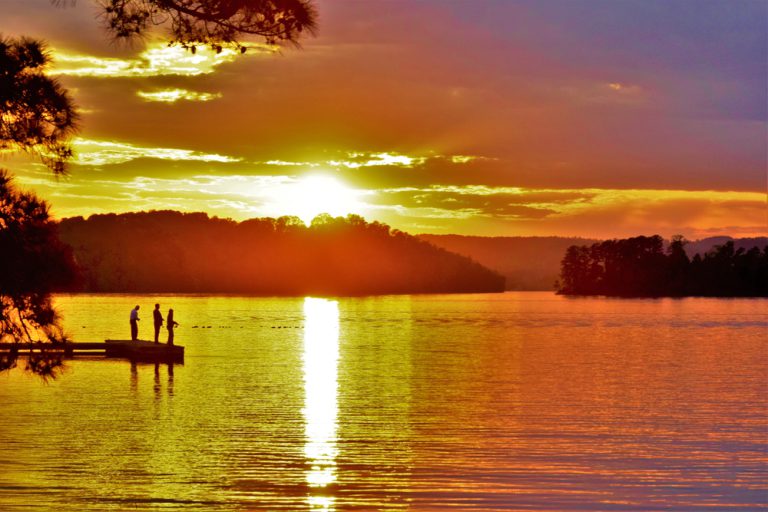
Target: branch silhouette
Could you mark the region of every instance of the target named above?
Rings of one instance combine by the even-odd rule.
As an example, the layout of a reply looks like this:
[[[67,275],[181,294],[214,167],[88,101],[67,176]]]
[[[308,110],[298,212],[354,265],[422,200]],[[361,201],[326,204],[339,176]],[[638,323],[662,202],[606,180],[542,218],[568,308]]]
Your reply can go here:
[[[78,129],[78,116],[74,103],[69,94],[56,79],[49,77],[44,73],[52,60],[44,42],[26,37],[16,38],[2,37],[0,43],[0,150],[20,151],[37,154],[45,165],[56,175],[66,174],[66,162],[74,155],[69,142]]]
[[[317,11],[310,0],[105,0],[102,5],[106,29],[118,39],[129,39],[146,36],[154,27],[167,27],[170,45],[179,45],[194,52],[198,45],[209,46],[219,53],[225,45],[245,52],[247,48],[243,40],[251,36],[258,36],[271,45],[286,43],[297,44],[304,33],[314,34],[317,26]]]

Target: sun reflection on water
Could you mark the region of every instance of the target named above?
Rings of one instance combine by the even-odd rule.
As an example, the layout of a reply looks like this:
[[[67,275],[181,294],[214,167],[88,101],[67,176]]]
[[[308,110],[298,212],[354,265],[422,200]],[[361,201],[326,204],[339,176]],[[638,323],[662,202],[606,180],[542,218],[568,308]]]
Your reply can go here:
[[[304,303],[304,313],[305,319],[303,361],[305,400],[303,412],[305,423],[305,445],[304,450],[309,468],[306,475],[306,481],[310,488],[308,503],[313,510],[334,510],[335,497],[331,496],[329,488],[336,480],[337,432],[338,394],[337,370],[339,354],[339,314],[337,301],[306,297]]]

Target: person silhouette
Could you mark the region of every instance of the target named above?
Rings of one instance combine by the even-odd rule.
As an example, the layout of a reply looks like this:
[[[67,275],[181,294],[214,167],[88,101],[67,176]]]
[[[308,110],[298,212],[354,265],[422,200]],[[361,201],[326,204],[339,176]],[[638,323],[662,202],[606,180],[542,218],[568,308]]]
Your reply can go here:
[[[153,311],[154,327],[154,342],[159,344],[159,335],[161,327],[163,323],[163,319],[162,315],[160,311],[160,306],[157,302]]]
[[[138,323],[139,319],[138,314],[140,307],[141,306],[137,305],[131,310],[130,317],[131,339],[133,341],[137,341],[138,337]]]
[[[173,309],[169,309],[167,316],[168,343],[169,345],[173,345],[174,335],[174,328],[179,325],[174,319],[174,313]]]

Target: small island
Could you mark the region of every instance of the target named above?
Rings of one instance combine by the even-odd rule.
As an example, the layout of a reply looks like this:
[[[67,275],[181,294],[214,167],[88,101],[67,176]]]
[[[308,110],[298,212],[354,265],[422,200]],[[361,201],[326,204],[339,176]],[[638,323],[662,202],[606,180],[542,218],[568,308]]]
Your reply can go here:
[[[675,236],[667,246],[661,236],[655,235],[650,237],[642,236],[625,239],[608,240],[590,245],[575,245],[568,248],[561,264],[561,275],[557,287],[558,293],[564,295],[635,297],[672,297],[695,296],[724,297],[768,297],[768,248],[735,249],[733,241],[729,241],[703,254],[696,254],[690,259],[685,250],[686,240],[681,236]]]

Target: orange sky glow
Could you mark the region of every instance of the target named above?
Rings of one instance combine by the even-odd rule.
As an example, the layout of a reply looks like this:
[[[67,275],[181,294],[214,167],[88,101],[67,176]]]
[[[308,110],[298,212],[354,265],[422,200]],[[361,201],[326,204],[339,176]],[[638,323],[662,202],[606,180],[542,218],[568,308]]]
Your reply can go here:
[[[761,1],[708,2],[690,10],[690,2],[531,1],[475,0],[414,2],[318,0],[319,33],[296,48],[277,49],[254,41],[244,56],[226,49],[219,54],[203,49],[194,54],[153,41],[126,47],[110,43],[87,1],[60,9],[44,1],[10,0],[0,6],[6,36],[29,35],[47,40],[55,60],[52,71],[72,93],[82,112],[82,128],[73,145],[77,153],[68,178],[58,181],[35,159],[6,153],[1,164],[15,172],[21,185],[34,190],[50,202],[57,217],[155,209],[197,211],[237,219],[294,214],[308,221],[315,213],[356,214],[414,233],[451,233],[502,236],[560,235],[616,238],[640,234],[685,235],[692,239],[715,235],[768,236],[766,104],[766,30],[768,5]]]

